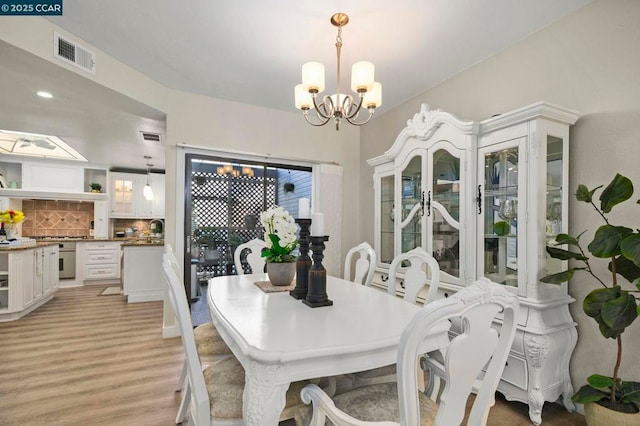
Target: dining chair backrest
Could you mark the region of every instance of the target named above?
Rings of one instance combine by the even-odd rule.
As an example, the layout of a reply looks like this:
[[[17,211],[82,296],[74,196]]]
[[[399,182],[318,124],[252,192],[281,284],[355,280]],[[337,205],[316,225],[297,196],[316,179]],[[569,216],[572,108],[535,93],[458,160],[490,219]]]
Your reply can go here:
[[[184,289],[166,254],[163,260],[163,267],[164,277],[169,289],[170,298],[173,305],[177,320],[180,329],[187,367],[187,374],[191,390],[190,409],[190,424],[202,425],[211,424],[211,418],[209,397],[206,386],[196,347],[189,307]]]
[[[430,274],[430,280],[429,289],[425,300],[425,304],[435,301],[440,280],[440,271],[438,262],[421,247],[418,247],[409,251],[396,256],[391,263],[389,268],[388,291],[389,294],[395,295],[396,291],[395,284],[397,274],[402,266],[404,273],[404,300],[408,301],[412,303],[416,303],[418,294],[427,283],[427,275],[422,267],[425,265],[429,268]],[[408,268],[403,266],[404,262],[409,262]]]
[[[171,244],[167,243],[165,243],[164,250],[165,248],[164,253],[166,257],[170,262],[172,266],[176,272],[176,274],[179,274],[178,261],[173,251]]]
[[[251,273],[260,273],[264,272],[265,260],[261,255],[262,251],[266,246],[265,241],[256,238],[240,245],[236,249],[234,255],[234,262],[237,275],[245,274],[242,261],[242,252],[246,250],[250,251],[246,254],[246,261],[251,269]]]
[[[350,249],[345,256],[344,275],[344,279],[368,286],[371,286],[375,270],[376,262],[376,255],[375,250],[366,242],[364,242]],[[359,255],[355,263],[353,279],[352,277],[351,269],[355,255]]]
[[[452,319],[459,318],[463,329],[451,341],[444,352],[446,384],[441,396],[435,425],[456,425],[462,423],[468,398],[479,375],[485,370],[484,377],[474,401],[467,425],[485,425],[489,410],[493,404],[495,392],[505,366],[515,334],[517,313],[519,308],[517,297],[499,285],[485,278],[481,279],[448,298],[426,305],[417,313],[403,333],[400,342],[397,362],[398,368],[398,386],[402,425],[419,425],[418,392],[417,379],[418,369],[416,359],[421,356],[420,345],[431,330],[441,330],[441,324],[451,323]],[[492,327],[498,312],[503,317],[499,332]]]

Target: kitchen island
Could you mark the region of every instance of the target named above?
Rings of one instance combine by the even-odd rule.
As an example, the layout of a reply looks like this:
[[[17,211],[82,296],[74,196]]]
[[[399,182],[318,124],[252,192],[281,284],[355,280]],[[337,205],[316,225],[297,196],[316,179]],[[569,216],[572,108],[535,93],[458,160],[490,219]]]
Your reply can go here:
[[[164,242],[143,241],[131,241],[122,243],[123,257],[123,290],[124,294],[127,298],[128,303],[132,303],[152,301],[160,301],[164,299],[164,279],[162,275],[162,257],[164,249]]]
[[[58,288],[59,279],[58,270],[58,244],[53,242],[30,242],[25,244],[15,245],[0,245],[0,322],[12,321],[20,318],[51,300]]]

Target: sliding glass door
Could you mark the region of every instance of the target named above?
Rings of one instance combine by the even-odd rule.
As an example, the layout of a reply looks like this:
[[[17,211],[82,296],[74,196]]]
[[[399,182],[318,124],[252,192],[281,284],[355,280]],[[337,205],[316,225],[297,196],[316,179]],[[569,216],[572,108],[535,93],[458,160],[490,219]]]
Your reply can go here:
[[[298,198],[311,198],[312,168],[258,162],[238,161],[231,159],[191,154],[187,154],[185,169],[185,284],[188,296],[193,300],[198,297],[199,287],[211,277],[238,273],[233,261],[235,249],[241,244],[255,238],[263,238],[263,232],[259,220],[259,213],[274,205],[282,206],[297,217]]]

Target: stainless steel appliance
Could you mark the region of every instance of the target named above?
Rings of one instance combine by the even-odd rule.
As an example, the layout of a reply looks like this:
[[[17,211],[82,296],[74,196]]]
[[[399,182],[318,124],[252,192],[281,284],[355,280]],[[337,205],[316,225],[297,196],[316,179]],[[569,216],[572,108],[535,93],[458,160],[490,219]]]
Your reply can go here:
[[[74,279],[76,272],[76,243],[72,241],[59,242],[59,279]]]

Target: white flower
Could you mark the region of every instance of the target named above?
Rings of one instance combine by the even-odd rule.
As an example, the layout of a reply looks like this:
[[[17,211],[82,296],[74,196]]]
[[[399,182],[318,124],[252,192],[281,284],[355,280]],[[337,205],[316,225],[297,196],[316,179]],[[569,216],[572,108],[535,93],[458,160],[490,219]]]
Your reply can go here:
[[[271,236],[274,235],[278,237],[278,246],[273,251],[266,253],[267,261],[276,262],[282,262],[283,257],[291,257],[290,254],[297,246],[297,226],[294,219],[285,208],[274,206],[260,214],[260,221],[264,229],[264,239],[269,250],[273,249],[274,245]]]

